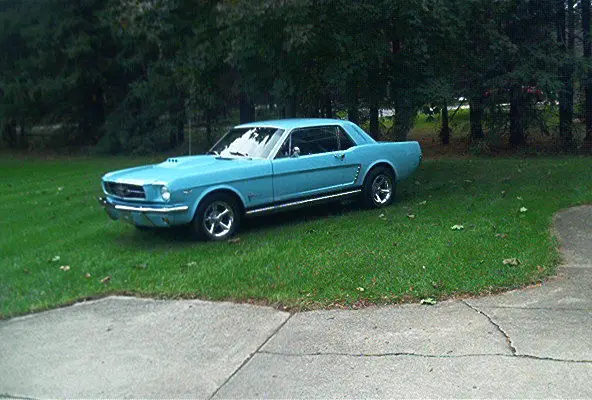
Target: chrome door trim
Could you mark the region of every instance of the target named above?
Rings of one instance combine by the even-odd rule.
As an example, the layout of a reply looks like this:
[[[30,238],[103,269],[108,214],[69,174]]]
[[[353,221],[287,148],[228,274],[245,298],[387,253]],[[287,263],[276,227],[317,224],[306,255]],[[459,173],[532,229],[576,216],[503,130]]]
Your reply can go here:
[[[246,211],[245,215],[250,216],[270,212],[289,208],[317,202],[322,201],[340,198],[350,196],[361,193],[362,189],[349,190],[351,191],[342,192],[311,198],[279,204],[255,209],[250,210]]]

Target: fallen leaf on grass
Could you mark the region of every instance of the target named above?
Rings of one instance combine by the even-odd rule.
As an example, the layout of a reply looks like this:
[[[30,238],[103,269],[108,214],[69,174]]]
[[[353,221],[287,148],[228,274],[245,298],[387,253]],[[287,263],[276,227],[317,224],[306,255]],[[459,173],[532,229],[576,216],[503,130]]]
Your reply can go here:
[[[23,268],[23,272],[26,274],[29,274],[30,272],[31,271],[27,268]]]
[[[58,192],[60,192],[64,190],[64,187],[59,187],[57,188]]]
[[[453,230],[463,230],[464,228],[464,226],[462,225],[454,225],[450,228]]]
[[[49,260],[52,262],[56,262],[60,261],[60,257],[61,256],[57,255],[53,257]]]
[[[528,209],[525,207],[521,207],[519,211],[522,213],[525,213]]]
[[[417,204],[421,205],[426,205],[427,203],[427,201],[422,201]]]
[[[379,216],[379,218],[384,219],[385,219],[385,214],[383,213],[382,212]]]
[[[539,273],[541,273],[545,271],[545,268],[539,265],[537,265],[536,268]]]
[[[136,269],[147,269],[148,265],[147,263],[140,263],[142,264],[138,264],[133,267]]]
[[[361,292],[363,292],[366,290],[362,287],[358,287],[355,289]]]
[[[523,199],[521,196],[517,196],[516,199],[520,201],[524,200]]]
[[[60,265],[60,270],[64,271],[68,271],[70,270],[70,266],[68,265],[62,265],[61,267]]]
[[[235,243],[239,243],[241,239],[237,237],[238,238],[233,238],[228,240],[228,243],[234,244]]]
[[[508,234],[506,233],[496,233],[495,236],[501,238],[507,238],[508,236]]]
[[[110,282],[111,278],[111,276],[107,276],[103,278],[99,281],[104,284],[108,284]]]
[[[420,302],[420,304],[430,305],[434,305],[438,302],[436,300],[430,297],[428,298],[422,299]]]
[[[520,263],[519,259],[515,258],[507,258],[509,259],[505,259],[502,261],[504,265],[511,265],[516,266],[520,264]]]
[[[90,273],[86,273],[85,276],[85,278],[89,279],[90,277],[91,279],[91,274]]]
[[[413,214],[409,214],[406,216],[410,219],[414,219],[417,217]]]
[[[187,263],[186,266],[187,267],[193,267],[197,266],[197,262],[193,261],[191,261]]]

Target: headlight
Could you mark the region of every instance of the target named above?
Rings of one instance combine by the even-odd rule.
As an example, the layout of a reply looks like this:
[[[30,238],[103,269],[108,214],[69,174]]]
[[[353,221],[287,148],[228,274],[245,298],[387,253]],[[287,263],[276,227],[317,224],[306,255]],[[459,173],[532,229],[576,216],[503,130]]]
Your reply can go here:
[[[171,196],[171,194],[168,188],[169,187],[163,186],[161,188],[161,196],[163,200],[168,201],[170,200]]]

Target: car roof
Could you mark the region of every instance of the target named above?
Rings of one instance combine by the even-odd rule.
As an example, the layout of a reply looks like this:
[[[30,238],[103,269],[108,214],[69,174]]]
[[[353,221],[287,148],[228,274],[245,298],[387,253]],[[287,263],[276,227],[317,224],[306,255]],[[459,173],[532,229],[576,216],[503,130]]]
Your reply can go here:
[[[315,118],[293,118],[289,119],[284,119],[261,121],[252,122],[236,126],[236,128],[268,127],[284,129],[291,129],[303,127],[307,127],[327,125],[342,125],[348,121],[337,119]]]

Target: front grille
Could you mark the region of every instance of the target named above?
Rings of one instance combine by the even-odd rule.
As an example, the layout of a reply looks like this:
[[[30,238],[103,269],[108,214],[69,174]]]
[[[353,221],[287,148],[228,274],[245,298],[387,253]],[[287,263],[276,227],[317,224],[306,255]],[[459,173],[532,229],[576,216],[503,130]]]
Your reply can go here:
[[[146,198],[144,189],[142,186],[129,184],[110,182],[105,182],[105,186],[107,193],[113,195],[124,198],[133,198],[144,199]]]

